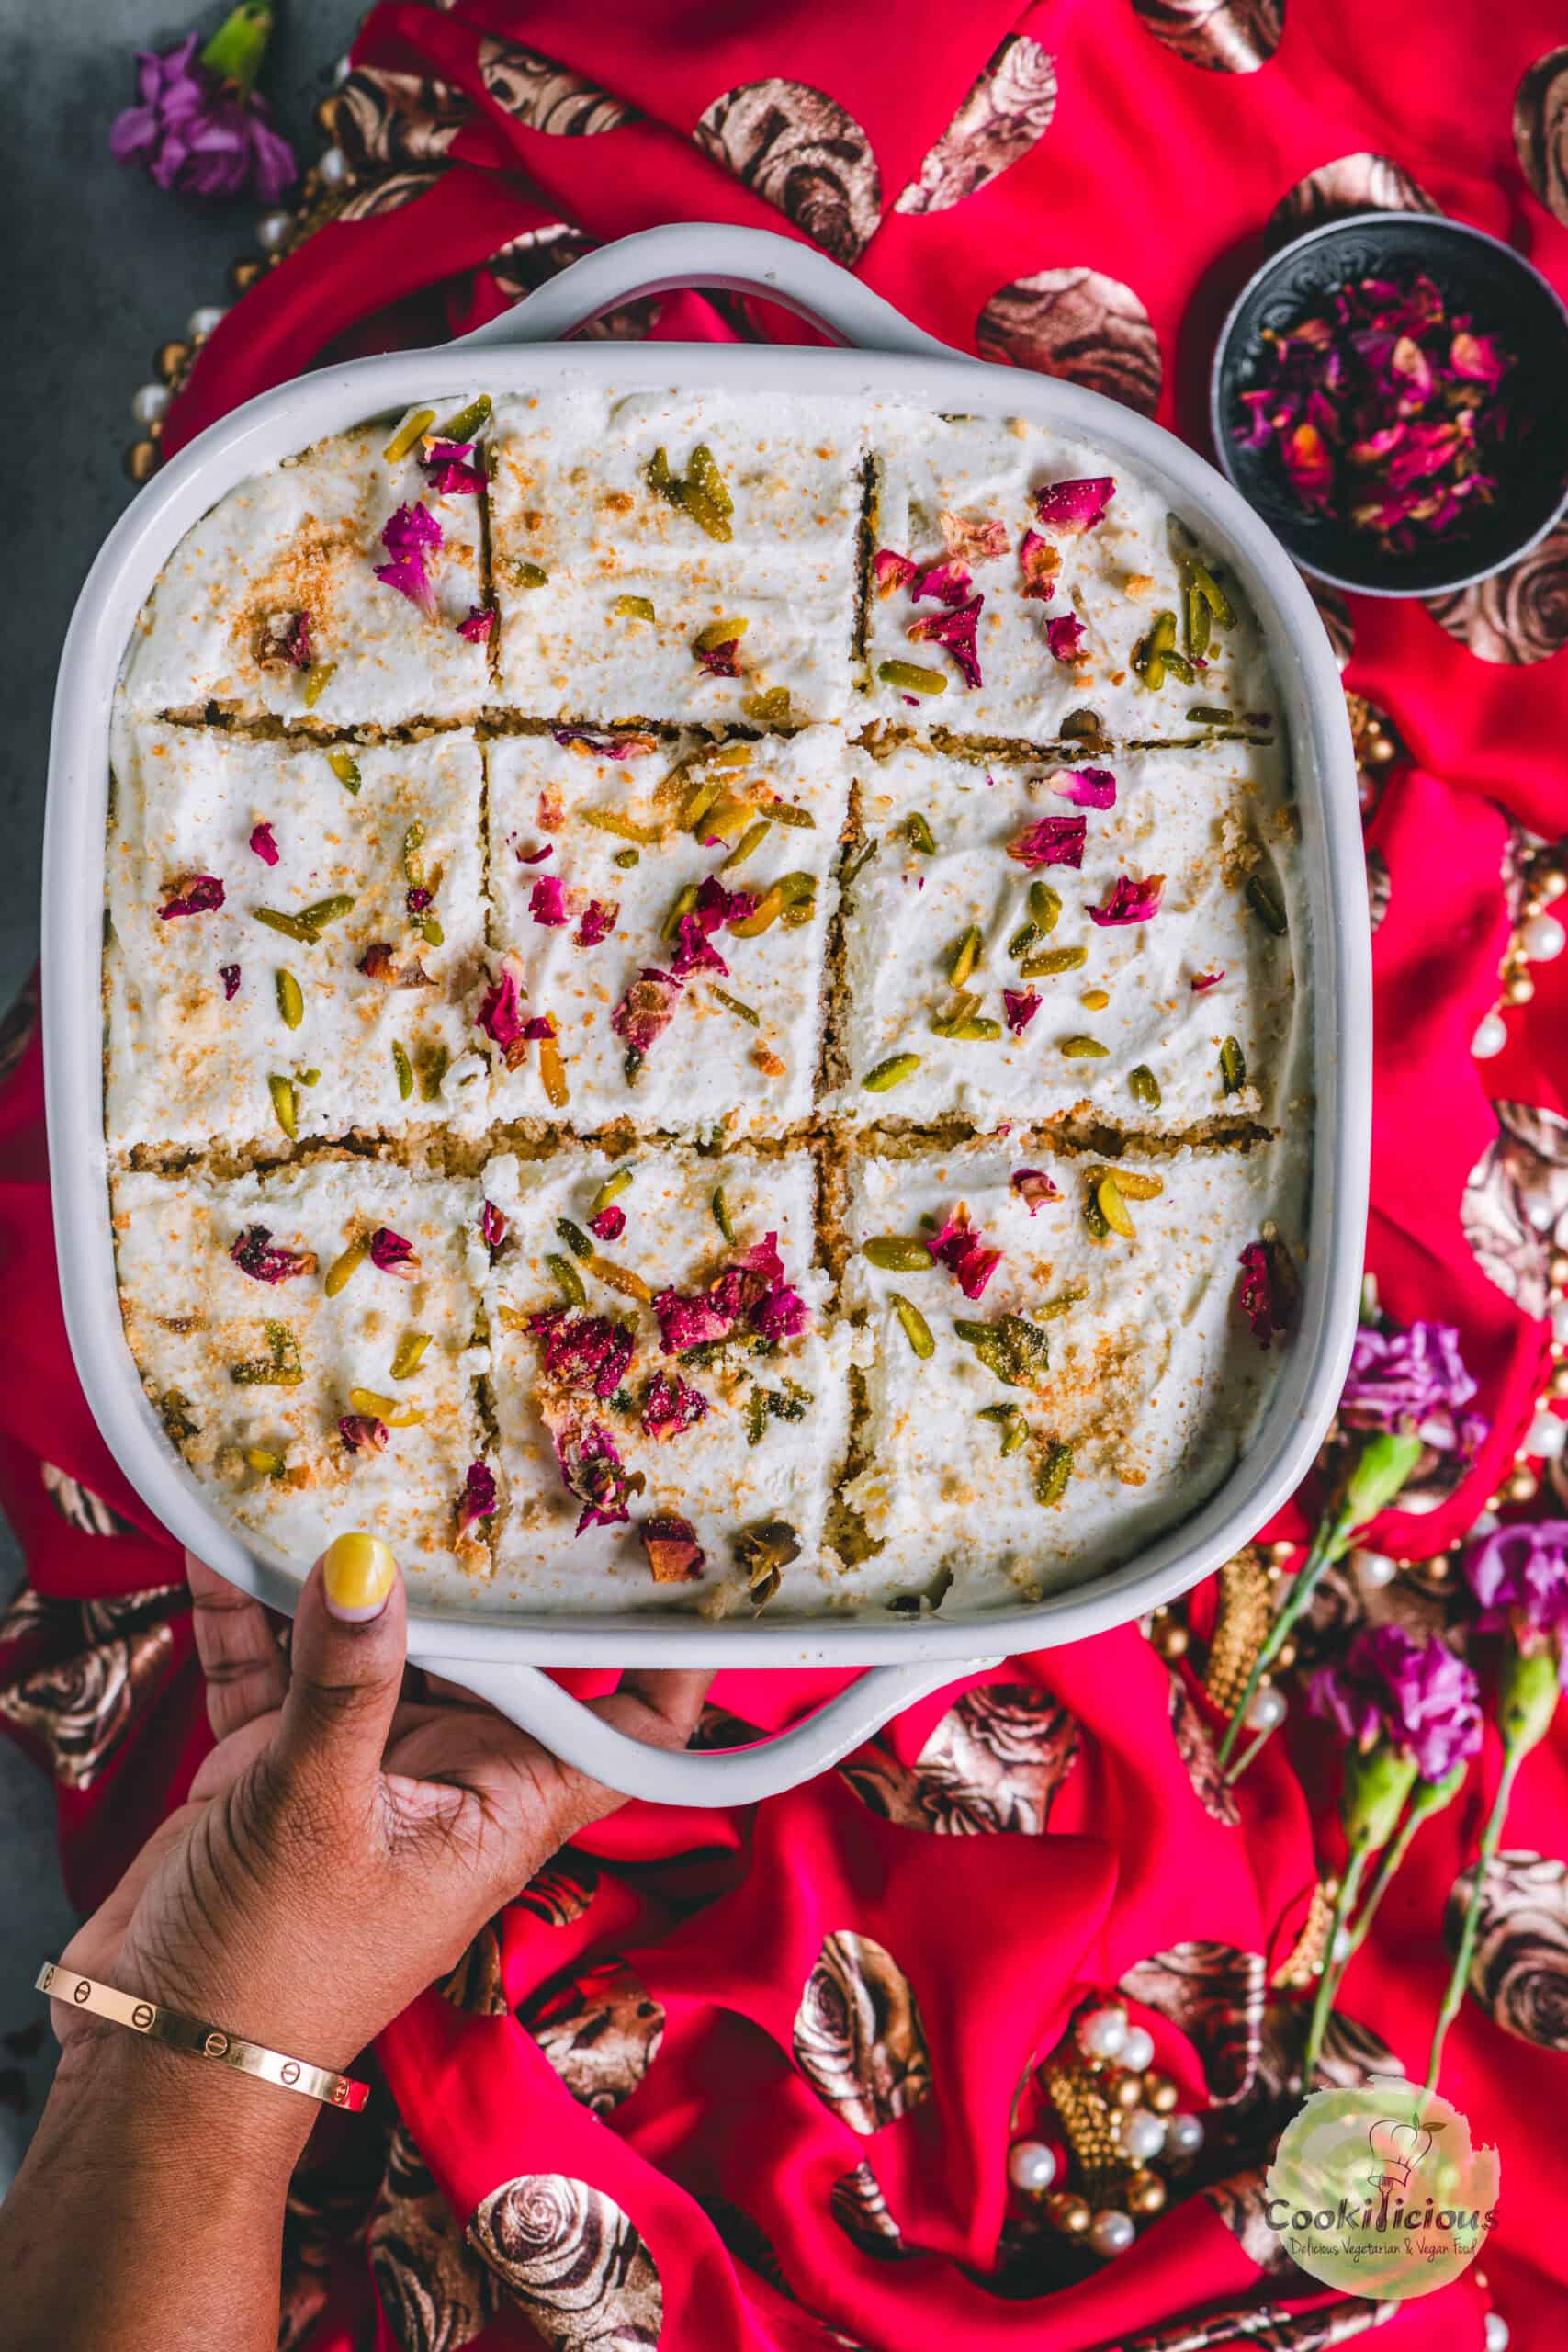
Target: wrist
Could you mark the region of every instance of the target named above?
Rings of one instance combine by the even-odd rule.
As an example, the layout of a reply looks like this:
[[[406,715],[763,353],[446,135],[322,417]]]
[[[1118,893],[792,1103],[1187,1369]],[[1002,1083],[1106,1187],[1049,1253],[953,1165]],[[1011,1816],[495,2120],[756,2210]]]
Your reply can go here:
[[[281,2194],[321,2109],[315,2101],[211,2060],[194,2056],[105,2020],[77,2015],[63,2051],[40,2128],[85,2166],[154,2176],[175,2182],[196,2177],[208,2198],[220,2176],[248,2189]]]

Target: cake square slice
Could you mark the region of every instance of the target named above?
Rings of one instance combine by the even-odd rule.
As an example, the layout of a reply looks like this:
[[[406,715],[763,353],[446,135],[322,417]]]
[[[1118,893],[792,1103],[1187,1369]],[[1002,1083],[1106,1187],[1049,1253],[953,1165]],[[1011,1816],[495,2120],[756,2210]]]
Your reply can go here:
[[[1201,670],[1190,666],[1186,598],[1192,581],[1187,559],[1202,553],[1169,514],[1168,493],[1130,466],[1024,419],[951,418],[897,408],[874,415],[873,568],[865,603],[870,703],[876,711],[907,718],[913,702],[926,721],[961,734],[1053,742],[1066,731],[1113,743],[1191,735],[1191,709],[1226,710],[1235,725],[1257,733],[1272,700],[1258,633],[1233,579],[1205,571],[1229,616],[1223,627],[1211,608]],[[1173,661],[1151,685],[1134,662],[1162,613],[1173,616]],[[915,665],[924,683],[886,675],[886,665]]]
[[[332,437],[236,487],[193,526],[171,557],[137,623],[121,693],[141,712],[198,712],[209,702],[240,718],[272,716],[305,727],[399,724],[414,718],[473,718],[488,698],[489,638],[461,633],[461,625],[484,601],[481,558],[482,440],[466,459],[429,469],[421,440],[392,462],[384,454],[403,436],[386,420]],[[400,577],[416,596],[375,577],[396,555],[381,534],[408,507],[419,540]],[[419,412],[448,423],[472,403],[461,399]]]
[[[834,871],[856,763],[839,729],[821,725],[791,737],[716,747],[697,739],[530,734],[491,740],[487,747],[492,928],[500,984],[514,978],[524,1020],[553,1023],[561,1070],[552,1081],[549,1052],[492,1010],[493,1104],[502,1118],[564,1121],[583,1131],[628,1116],[649,1130],[779,1130],[810,1114],[823,1033],[825,944],[838,896]]]
[[[1282,1118],[1302,1084],[1306,1023],[1296,979],[1306,934],[1301,876],[1275,754],[1231,741],[1199,754],[1176,749],[1115,753],[1077,768],[1040,762],[976,763],[906,742],[875,763],[861,786],[860,819],[871,854],[852,856],[843,927],[846,1001],[840,1025],[847,1078],[831,1107],[846,1117],[921,1123],[959,1116],[980,1128],[1085,1114],[1152,1133]]]
[[[1029,1600],[1121,1563],[1199,1507],[1246,1450],[1280,1355],[1261,1346],[1237,1302],[1245,1248],[1266,1249],[1280,1312],[1302,1240],[1300,1157],[1263,1145],[1244,1153],[1180,1151],[1102,1160],[1055,1157],[1025,1138],[851,1160],[843,1306],[865,1320],[864,1413],[855,1439],[860,1467],[844,1495],[879,1554],[888,1588],[954,1608]]]
[[[114,736],[115,812],[109,846],[108,1132],[119,1150],[140,1144],[282,1147],[286,1139],[483,1123],[487,1075],[465,996],[482,973],[481,756],[469,733],[435,734],[416,744],[323,749],[155,721],[122,719]]]
[[[221,1513],[301,1574],[337,1532],[358,1528],[385,1537],[410,1576],[453,1583],[452,1567],[488,1574],[485,1521],[460,1524],[469,1465],[483,1457],[483,1438],[472,1385],[486,1359],[473,1340],[485,1253],[478,1239],[479,1189],[474,1182],[434,1180],[375,1162],[344,1158],[226,1182],[209,1175],[121,1172],[113,1180],[112,1210],[124,1329],[146,1390],[169,1435]]]
[[[845,405],[820,399],[750,401],[717,392],[641,391],[619,396],[581,386],[567,396],[503,398],[496,405],[492,541],[502,693],[510,706],[538,716],[774,722],[840,716],[850,703],[862,501],[863,434]]]
[[[710,1614],[766,1599],[771,1613],[819,1609],[833,1599],[838,1565],[824,1542],[824,1523],[848,1435],[848,1330],[829,1321],[829,1278],[815,1259],[815,1168],[809,1157],[637,1149],[618,1161],[597,1151],[532,1161],[500,1155],[485,1170],[485,1197],[506,1221],[485,1292],[504,1493],[495,1540],[498,1571],[509,1593],[530,1606],[579,1612],[700,1605]]]

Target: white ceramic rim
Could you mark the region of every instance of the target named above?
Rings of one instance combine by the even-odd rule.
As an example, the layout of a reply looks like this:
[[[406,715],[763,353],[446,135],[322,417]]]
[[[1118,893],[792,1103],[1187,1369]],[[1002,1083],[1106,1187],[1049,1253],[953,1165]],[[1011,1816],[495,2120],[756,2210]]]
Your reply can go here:
[[[1554,304],[1568,329],[1568,305],[1551,280],[1517,248],[1470,223],[1438,213],[1411,213],[1374,207],[1317,224],[1265,258],[1238,291],[1220,329],[1210,370],[1209,409],[1211,432],[1220,469],[1230,487],[1237,486],[1230,458],[1231,429],[1221,410],[1223,375],[1226,356],[1241,311],[1259,285],[1286,259],[1302,248],[1349,230],[1416,219],[1490,247],[1534,278]],[[1496,562],[1423,591],[1371,585],[1314,565],[1305,557],[1286,557],[1316,580],[1346,592],[1388,600],[1445,596],[1476,585],[1516,564],[1554,529],[1568,508],[1568,483],[1565,480],[1557,506],[1534,532]]]
[[[220,1520],[162,1433],[124,1339],[115,1276],[102,1106],[102,897],[92,878],[104,871],[111,705],[120,662],[143,600],[184,533],[229,489],[278,458],[363,419],[471,386],[476,341],[488,348],[482,378],[495,390],[587,383],[898,397],[931,409],[1028,417],[1094,441],[1164,479],[1174,505],[1235,568],[1267,637],[1292,752],[1307,884],[1316,1126],[1307,1265],[1299,1326],[1256,1441],[1214,1497],[1119,1570],[1037,1602],[958,1618],[709,1621],[630,1614],[592,1618],[411,1609],[411,1652],[425,1664],[473,1667],[465,1680],[547,1734],[559,1753],[634,1792],[707,1803],[746,1801],[819,1770],[911,1697],[964,1671],[976,1651],[1037,1650],[1105,1631],[1174,1599],[1248,1542],[1306,1475],[1333,1415],[1355,1335],[1367,1202],[1371,1126],[1371,956],[1356,770],[1339,676],[1320,617],[1293,564],[1267,528],[1216,470],[1164,430],[1090,390],[953,355],[808,246],[757,231],[689,223],[645,232],[592,254],[476,337],[442,348],[342,363],[276,388],[209,429],[144,488],[108,537],[83,588],[62,652],[55,706],[44,845],[42,978],[46,1102],[61,1290],[69,1340],[86,1400],[121,1471],[165,1527],[227,1577],[287,1612],[299,1585]],[[530,1667],[644,1666],[886,1668],[767,1748],[674,1758],[620,1741]],[[759,292],[874,348],[537,343],[638,293],[705,284]],[[607,1755],[607,1740],[642,1758],[638,1771]]]

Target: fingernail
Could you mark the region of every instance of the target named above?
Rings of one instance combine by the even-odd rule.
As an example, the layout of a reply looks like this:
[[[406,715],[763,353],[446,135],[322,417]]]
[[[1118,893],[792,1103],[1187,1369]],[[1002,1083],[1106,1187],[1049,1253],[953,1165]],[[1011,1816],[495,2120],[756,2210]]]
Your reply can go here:
[[[396,1575],[392,1551],[383,1539],[357,1531],[339,1534],[330,1544],[323,1557],[323,1589],[328,1611],[339,1620],[355,1623],[367,1622],[379,1615],[389,1595]]]

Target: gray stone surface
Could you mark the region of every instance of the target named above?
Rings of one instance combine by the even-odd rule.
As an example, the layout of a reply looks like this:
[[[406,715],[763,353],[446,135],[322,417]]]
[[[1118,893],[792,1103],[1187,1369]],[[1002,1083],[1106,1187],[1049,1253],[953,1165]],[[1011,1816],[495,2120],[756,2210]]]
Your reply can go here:
[[[38,884],[48,739],[57,655],[76,593],[102,538],[130,496],[121,453],[135,433],[129,404],[160,343],[181,334],[195,306],[228,300],[228,263],[254,248],[252,204],[197,209],[113,164],[106,145],[112,116],[134,97],[133,50],[168,47],[192,27],[210,32],[225,14],[221,0],[185,13],[175,0],[0,0],[0,231],[6,320],[0,365],[12,450],[4,501],[7,745],[0,768],[0,1007],[7,1002],[36,956]],[[0,1742],[0,2034],[23,2025],[44,2006],[29,1988],[40,1957],[59,1949],[72,1925],[54,1858],[51,1797],[39,1774],[6,1742]],[[320,142],[311,119],[361,13],[353,0],[284,0],[263,84],[301,161],[312,160]],[[32,2120],[0,2106],[0,2186],[8,2177]],[[8,1595],[17,1574],[14,1546],[0,1529],[0,1592]],[[47,2079],[46,2057],[25,2062],[33,2113]]]

